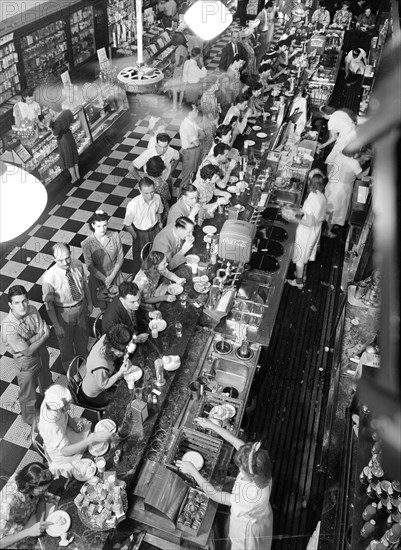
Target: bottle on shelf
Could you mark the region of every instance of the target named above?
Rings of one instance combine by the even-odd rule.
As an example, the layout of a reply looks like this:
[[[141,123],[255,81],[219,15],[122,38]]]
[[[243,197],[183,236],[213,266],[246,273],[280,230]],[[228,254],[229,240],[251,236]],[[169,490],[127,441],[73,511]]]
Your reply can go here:
[[[359,479],[360,483],[364,485],[368,485],[373,479],[372,475],[371,468],[367,466],[365,466],[360,474]]]
[[[392,488],[395,496],[401,496],[401,482],[397,480],[392,482]]]
[[[393,497],[394,493],[393,487],[391,482],[387,480],[381,480],[380,484],[383,492],[383,496]]]
[[[375,502],[372,503],[367,505],[362,514],[362,517],[365,521],[369,521],[372,517],[373,519],[377,512],[377,503]]]
[[[391,526],[391,528],[387,530],[381,539],[381,542],[385,544],[387,543],[389,548],[395,548],[398,542],[400,541],[401,537],[401,524],[397,523],[396,523]]]
[[[370,520],[364,524],[360,532],[361,537],[365,538],[369,538],[372,535],[375,530],[376,526],[376,521],[372,519]]]

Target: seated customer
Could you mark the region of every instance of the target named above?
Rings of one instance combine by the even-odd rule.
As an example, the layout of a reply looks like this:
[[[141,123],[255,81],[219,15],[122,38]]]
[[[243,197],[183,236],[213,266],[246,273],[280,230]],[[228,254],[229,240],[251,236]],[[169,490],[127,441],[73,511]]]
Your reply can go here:
[[[200,177],[193,182],[198,191],[199,203],[202,209],[198,217],[205,219],[213,217],[213,214],[220,204],[224,204],[231,197],[230,193],[218,187],[219,183],[221,184],[221,176],[222,174],[219,167],[213,164],[206,164],[200,171]],[[218,201],[212,202],[215,197],[218,197]]]
[[[177,202],[173,205],[169,211],[167,220],[167,224],[175,223],[178,218],[183,216],[189,218],[194,221],[196,216],[200,209],[200,205],[198,201],[198,193],[197,188],[191,184],[187,184],[183,186],[181,191],[181,195]]]
[[[194,222],[190,219],[186,217],[181,217],[176,220],[175,224],[168,225],[157,234],[153,242],[152,251],[158,251],[164,253],[167,259],[169,267],[173,270],[185,262],[185,254],[192,248],[194,240],[193,234]]]
[[[46,451],[50,458],[49,469],[53,474],[70,477],[75,464],[81,460],[83,452],[93,443],[108,441],[112,436],[111,432],[101,431],[90,434],[89,427],[90,423],[84,419],[74,419],[67,413],[74,400],[68,388],[57,384],[50,387],[46,392],[40,410],[40,416],[38,426]]]
[[[86,373],[79,392],[79,400],[83,405],[100,406],[105,406],[108,402],[107,396],[105,390],[110,388],[123,377],[129,368],[129,364],[124,364],[117,368],[121,363],[120,359],[124,356],[127,346],[131,341],[133,332],[126,325],[122,324],[116,324],[108,329],[106,334],[101,337],[98,342],[94,345],[87,358]]]
[[[136,275],[135,280],[141,292],[142,306],[145,310],[150,311],[155,309],[154,305],[162,301],[171,302],[175,301],[176,297],[167,293],[167,285],[158,285],[162,276],[172,282],[180,284],[185,283],[185,279],[178,277],[167,269],[168,264],[166,256],[161,252],[151,251],[147,257],[143,260],[140,271]]]
[[[136,332],[137,328],[137,319],[136,312],[139,308],[141,300],[141,296],[137,285],[133,282],[125,281],[119,285],[119,295],[110,303],[105,312],[102,319],[102,331],[104,335],[110,327],[116,324],[125,324],[132,332]]]
[[[44,463],[34,462],[23,467],[7,484],[4,488],[1,495],[0,520],[0,549],[8,549],[14,547],[14,545],[28,537],[40,537],[51,523],[45,521],[46,509],[46,504],[43,498],[54,477]]]
[[[359,15],[357,19],[356,28],[361,30],[362,31],[372,31],[374,28],[376,19],[372,12],[371,8],[368,6],[366,6],[363,14]]]

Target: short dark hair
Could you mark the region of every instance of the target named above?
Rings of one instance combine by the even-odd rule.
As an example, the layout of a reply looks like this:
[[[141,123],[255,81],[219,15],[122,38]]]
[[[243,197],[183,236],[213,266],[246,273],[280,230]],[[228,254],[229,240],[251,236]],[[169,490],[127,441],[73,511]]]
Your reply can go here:
[[[192,184],[188,183],[183,186],[181,190],[181,195],[186,195],[187,193],[196,192],[198,191],[196,187]]]
[[[213,176],[222,174],[221,173],[220,169],[217,165],[213,164],[207,164],[201,168],[200,171],[200,176],[202,179],[207,180],[213,178]]]
[[[242,61],[246,62],[246,60],[242,55],[238,54],[236,54],[233,58],[233,59],[232,63],[238,61]]]
[[[250,88],[251,93],[255,91],[259,91],[259,90],[263,89],[263,84],[259,82],[255,82],[251,87],[251,90]]]
[[[175,222],[175,227],[185,229],[187,226],[189,224],[193,226],[195,225],[193,220],[185,216],[184,216],[177,218],[177,220]]]
[[[154,183],[150,178],[145,176],[146,177],[141,178],[141,179],[138,184],[140,189],[142,189],[145,187],[154,187]]]
[[[16,474],[15,481],[18,489],[21,493],[28,494],[32,494],[37,487],[49,485],[53,479],[53,476],[49,469],[43,464],[38,462],[34,462],[25,466]]]
[[[165,142],[170,143],[171,139],[171,138],[168,133],[163,132],[156,134],[156,143],[160,141],[161,142]]]
[[[28,88],[21,93],[21,95],[23,100],[25,100],[26,97],[33,97],[34,95],[34,91],[32,89]]]
[[[197,57],[195,56],[200,55],[201,51],[202,50],[198,47],[196,47],[191,50],[190,54],[192,58]]]
[[[244,93],[242,94],[240,94],[235,98],[234,103],[237,104],[245,102],[249,100],[249,95],[247,95]]]
[[[16,296],[24,296],[28,298],[28,294],[26,288],[21,285],[15,285],[11,287],[10,287],[8,291],[8,303],[12,303],[12,298]]]
[[[146,171],[148,175],[148,176],[155,177],[160,177],[163,172],[165,168],[165,164],[160,156],[157,155],[152,157],[147,161],[146,166]]]
[[[120,351],[125,351],[126,347],[132,338],[132,332],[129,327],[123,324],[114,324],[107,330],[105,340],[105,345]]]
[[[139,288],[136,283],[129,281],[123,281],[119,286],[119,297],[126,297],[127,295],[131,295],[136,296],[139,292]]]
[[[91,231],[94,231],[92,224],[98,221],[108,221],[109,219],[109,215],[103,211],[102,210],[98,210],[90,217],[88,221],[89,227]]]
[[[218,155],[222,155],[231,150],[231,147],[227,144],[223,143],[219,143],[214,146],[213,150],[213,154],[216,158]],[[221,135],[224,135],[228,133],[231,129],[229,125],[225,125],[221,130]],[[228,131],[224,130],[228,129]]]

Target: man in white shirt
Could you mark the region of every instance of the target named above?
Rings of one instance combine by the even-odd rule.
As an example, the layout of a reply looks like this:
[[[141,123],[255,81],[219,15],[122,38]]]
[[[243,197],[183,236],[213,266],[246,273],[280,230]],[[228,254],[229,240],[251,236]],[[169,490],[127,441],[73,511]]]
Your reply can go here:
[[[59,345],[61,361],[66,373],[72,359],[78,354],[86,357],[89,334],[88,316],[92,312],[93,308],[91,297],[83,265],[79,260],[72,259],[69,246],[65,243],[56,243],[52,249],[55,264],[46,271],[43,277],[42,289],[43,293],[43,300],[46,306],[47,312],[55,330]]]
[[[183,81],[185,84],[185,94],[187,103],[196,103],[199,98],[201,92],[201,88],[200,84],[201,80],[207,76],[207,70],[204,66],[200,48],[193,48],[191,52],[190,51],[191,58],[184,63],[183,70]]]
[[[192,172],[196,172],[201,162],[201,154],[202,150],[200,141],[204,136],[203,131],[197,123],[198,113],[197,109],[194,104],[192,108],[182,122],[179,130],[181,143],[182,147],[181,151],[182,161],[182,172],[180,190],[186,184],[190,183],[190,177]]]
[[[196,187],[192,184],[188,184],[183,187],[181,192],[181,196],[178,200],[170,209],[168,215],[167,221],[167,225],[174,223],[180,217],[187,217],[194,221],[200,209],[200,205],[198,201],[198,192]]]
[[[350,75],[363,75],[365,70],[366,62],[366,52],[361,48],[357,48],[350,51],[345,58],[345,72],[347,80],[349,80]]]
[[[141,251],[144,245],[153,240],[162,227],[161,218],[163,211],[163,206],[161,198],[155,191],[154,182],[147,177],[140,179],[139,186],[140,194],[132,199],[128,204],[126,210],[126,214],[123,223],[125,228],[131,235],[133,239],[133,259],[134,263],[132,273],[135,274],[139,271],[141,263]]]
[[[316,25],[316,28],[319,29],[323,27],[328,27],[330,23],[330,14],[328,10],[326,9],[326,5],[324,2],[320,2],[318,9],[315,10],[312,16],[311,20],[312,24]]]
[[[160,0],[157,7],[158,15],[158,19],[160,19],[164,27],[171,27],[172,21],[177,12],[177,5],[175,0]]]
[[[135,159],[129,167],[129,172],[139,181],[144,175],[141,171],[147,172],[145,169],[147,161],[154,156],[160,156],[166,167],[161,176],[171,185],[171,177],[173,172],[179,161],[179,152],[169,145],[171,140],[170,136],[166,133],[159,133],[156,137],[156,143],[155,147],[148,148]]]

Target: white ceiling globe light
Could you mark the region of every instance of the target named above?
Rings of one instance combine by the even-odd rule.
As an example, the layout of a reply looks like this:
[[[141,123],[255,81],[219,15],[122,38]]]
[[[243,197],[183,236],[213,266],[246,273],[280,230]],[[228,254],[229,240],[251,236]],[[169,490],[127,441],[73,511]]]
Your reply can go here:
[[[222,33],[233,22],[233,16],[224,4],[218,0],[199,0],[191,6],[184,15],[184,21],[192,31],[204,40],[210,40]]]
[[[21,235],[35,223],[43,212],[47,203],[47,192],[44,186],[37,178],[18,167],[4,162],[0,162],[0,242],[7,242]]]

